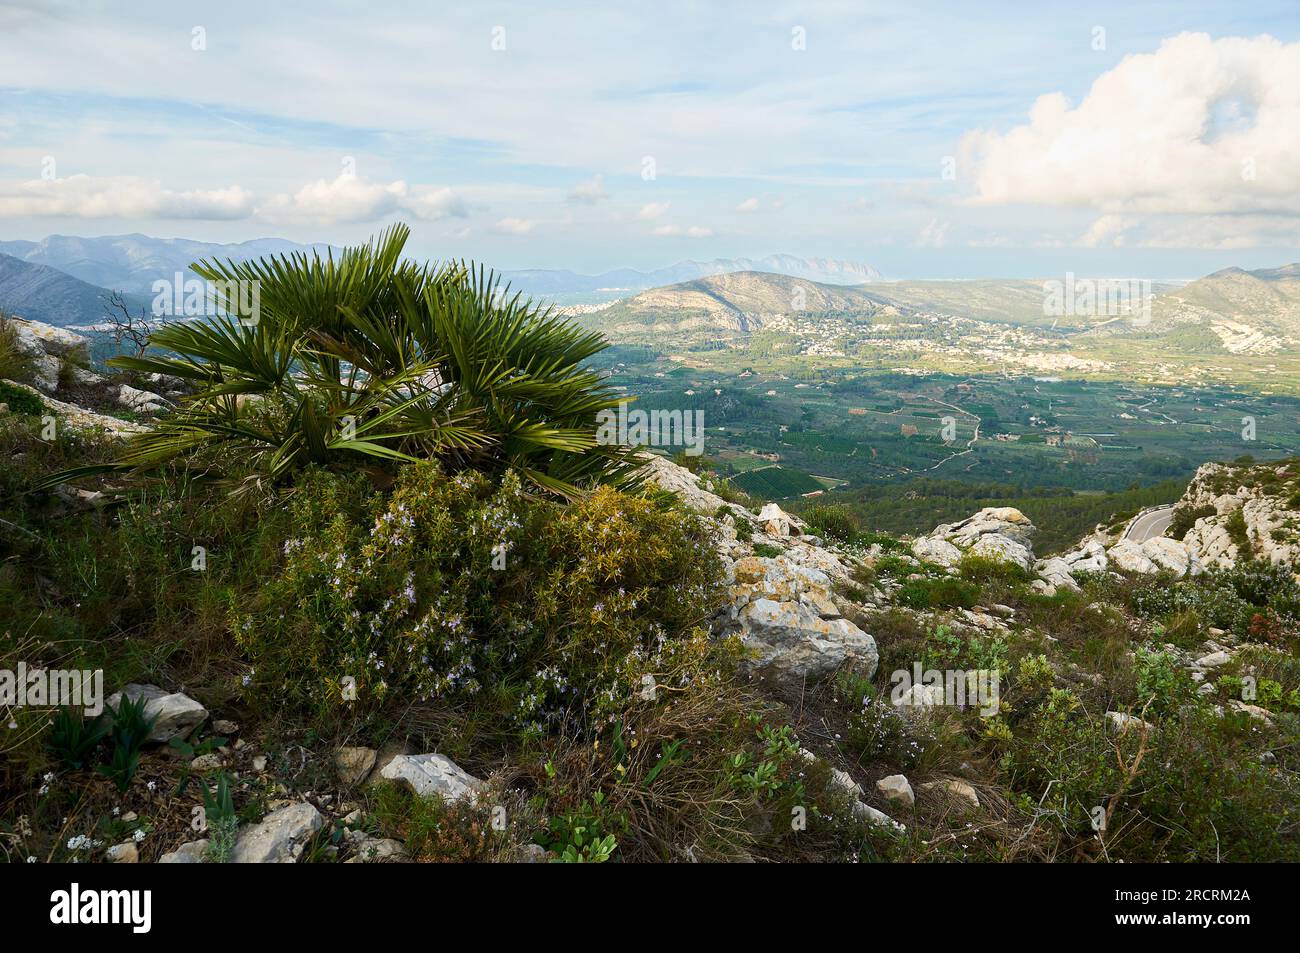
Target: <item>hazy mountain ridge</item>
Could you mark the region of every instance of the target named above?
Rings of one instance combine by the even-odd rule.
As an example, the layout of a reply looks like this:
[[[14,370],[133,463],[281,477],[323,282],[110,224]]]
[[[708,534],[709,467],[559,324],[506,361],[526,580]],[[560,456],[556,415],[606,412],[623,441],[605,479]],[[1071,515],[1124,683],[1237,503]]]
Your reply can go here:
[[[645,331],[658,328],[679,330],[710,329],[749,332],[763,327],[767,317],[794,312],[847,312],[870,316],[889,306],[889,302],[880,296],[855,287],[818,283],[795,277],[747,271],[713,276],[648,290],[596,313],[595,322],[612,334],[627,330]]]
[[[790,276],[828,284],[855,285],[879,281],[882,277],[877,269],[864,263],[822,258],[807,258],[784,254],[776,254],[757,259],[747,258],[682,261],[667,267],[644,272],[633,269],[618,269],[594,275],[583,275],[572,271],[535,269],[506,271],[502,274],[516,289],[532,294],[558,294],[601,291],[634,292],[720,275],[742,272],[755,272]]]
[[[173,281],[177,271],[189,274],[189,265],[203,259],[226,259],[241,260],[298,252],[329,249],[325,244],[306,245],[279,238],[261,238],[243,242],[222,244],[185,239],[157,238],[141,234],[89,238],[53,235],[39,242],[23,241],[0,242],[0,251],[28,263],[54,268],[91,285],[142,295],[152,294],[153,282],[160,280]]]
[[[1151,320],[1087,312],[1065,315],[1048,314],[1048,281],[1032,279],[879,282],[865,288],[838,286],[758,272],[709,277],[647,290],[595,312],[591,322],[612,335],[653,330],[749,332],[771,324],[772,316],[802,314],[813,318],[830,313],[872,322],[919,318],[928,322],[963,319],[994,325],[1018,327],[1084,344],[1104,338],[1143,339],[1170,353],[1264,354],[1293,350],[1300,339],[1300,264],[1251,272],[1232,267],[1181,286],[1168,282],[1151,283]]]
[[[23,261],[11,255],[0,253],[0,310],[45,323],[62,327],[91,322],[101,319],[110,291],[81,280],[55,268]],[[133,310],[146,304],[144,296],[128,295],[126,300]]]

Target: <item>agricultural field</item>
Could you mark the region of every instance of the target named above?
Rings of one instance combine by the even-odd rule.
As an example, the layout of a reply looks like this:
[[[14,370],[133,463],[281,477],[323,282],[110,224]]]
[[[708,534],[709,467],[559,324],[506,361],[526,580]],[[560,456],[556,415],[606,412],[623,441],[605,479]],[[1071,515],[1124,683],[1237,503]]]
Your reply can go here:
[[[1300,448],[1300,399],[1289,395],[1251,393],[1237,386],[1167,386],[1108,380],[905,372],[889,368],[820,366],[806,357],[751,363],[748,352],[684,350],[668,354],[646,347],[614,347],[605,365],[611,383],[643,409],[701,409],[706,429],[705,452],[722,474],[736,477],[736,485],[765,498],[785,498],[815,490],[813,476],[843,481],[847,488],[905,482],[921,477],[1080,491],[1113,491],[1189,476],[1201,462],[1251,456],[1262,461],[1292,455]],[[776,465],[781,476],[755,476]]]

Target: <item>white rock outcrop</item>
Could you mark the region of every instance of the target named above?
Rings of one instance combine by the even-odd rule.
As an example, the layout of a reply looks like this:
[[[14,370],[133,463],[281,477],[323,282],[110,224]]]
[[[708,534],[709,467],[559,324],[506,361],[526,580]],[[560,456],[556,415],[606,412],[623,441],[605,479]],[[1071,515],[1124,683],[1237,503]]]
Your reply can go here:
[[[441,754],[431,753],[418,755],[396,755],[378,773],[382,778],[404,785],[422,797],[437,796],[448,802],[455,802],[474,799],[485,787],[484,782],[461,769],[456,763]]]
[[[146,699],[144,713],[146,718],[155,719],[147,741],[158,743],[168,742],[175,737],[185,737],[208,717],[208,713],[202,704],[180,692],[170,693],[155,685],[133,683],[108,698],[105,703],[106,714],[111,718],[111,712],[116,710],[124,694],[130,700]]]
[[[1031,540],[1037,529],[1020,510],[1010,507],[987,507],[966,519],[952,524],[941,524],[926,536],[912,540],[911,551],[918,559],[950,568],[956,566],[966,554],[1012,563],[1026,571],[1032,570],[1035,563]]]
[[[748,665],[787,680],[817,680],[849,662],[870,677],[874,672],[879,658],[874,639],[852,622],[842,617],[830,590],[830,579],[824,572],[794,563],[785,557],[751,557],[743,558],[734,564],[727,628],[739,635],[749,654]]]
[[[240,830],[229,858],[231,863],[296,863],[303,853],[306,843],[322,827],[323,819],[319,811],[311,804],[304,802],[283,807],[270,813],[258,824],[250,825]]]
[[[908,779],[903,774],[896,774],[882,778],[876,782],[876,789],[886,800],[909,808],[915,805],[915,795]]]

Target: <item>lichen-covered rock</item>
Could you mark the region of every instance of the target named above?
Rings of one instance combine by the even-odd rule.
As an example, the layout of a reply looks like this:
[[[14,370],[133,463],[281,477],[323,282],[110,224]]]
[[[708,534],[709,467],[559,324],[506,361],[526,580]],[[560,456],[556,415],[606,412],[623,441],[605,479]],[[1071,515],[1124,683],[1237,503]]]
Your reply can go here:
[[[879,659],[874,639],[848,620],[841,618],[823,618],[815,609],[802,602],[779,602],[766,598],[757,598],[747,603],[737,616],[741,641],[749,653],[748,665],[788,680],[814,680],[826,676],[848,662],[859,668],[868,677],[874,674]]]
[[[911,551],[919,560],[950,568],[956,566],[961,560],[963,553],[956,545],[942,538],[927,537],[914,538],[911,545]]]
[[[782,678],[798,680],[820,678],[847,662],[873,674],[878,659],[874,639],[840,614],[840,601],[831,590],[831,580],[825,572],[794,562],[787,554],[779,557],[744,557],[733,565],[729,605],[725,615],[725,628],[738,635],[749,653],[747,664]]]
[[[994,560],[1013,564],[1027,572],[1032,570],[1035,560],[1031,549],[1017,539],[997,533],[991,533],[980,536],[967,550],[968,554]]]

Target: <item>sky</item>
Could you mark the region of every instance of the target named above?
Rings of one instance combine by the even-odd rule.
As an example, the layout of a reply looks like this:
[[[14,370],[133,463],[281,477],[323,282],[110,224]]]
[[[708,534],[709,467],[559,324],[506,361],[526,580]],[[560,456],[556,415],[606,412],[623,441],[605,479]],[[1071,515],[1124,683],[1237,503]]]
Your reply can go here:
[[[557,268],[593,273],[619,267],[656,268],[679,260],[786,254],[866,262],[890,277],[1040,277],[1066,273],[1189,279],[1227,266],[1267,267],[1300,260],[1300,5],[1289,2],[1053,3],[820,2],[492,3],[181,2],[77,3],[60,0],[0,0],[0,240],[129,233],[230,242],[269,236],[340,244],[361,241],[394,220],[412,225],[411,251],[426,258],[473,258],[498,269]]]

